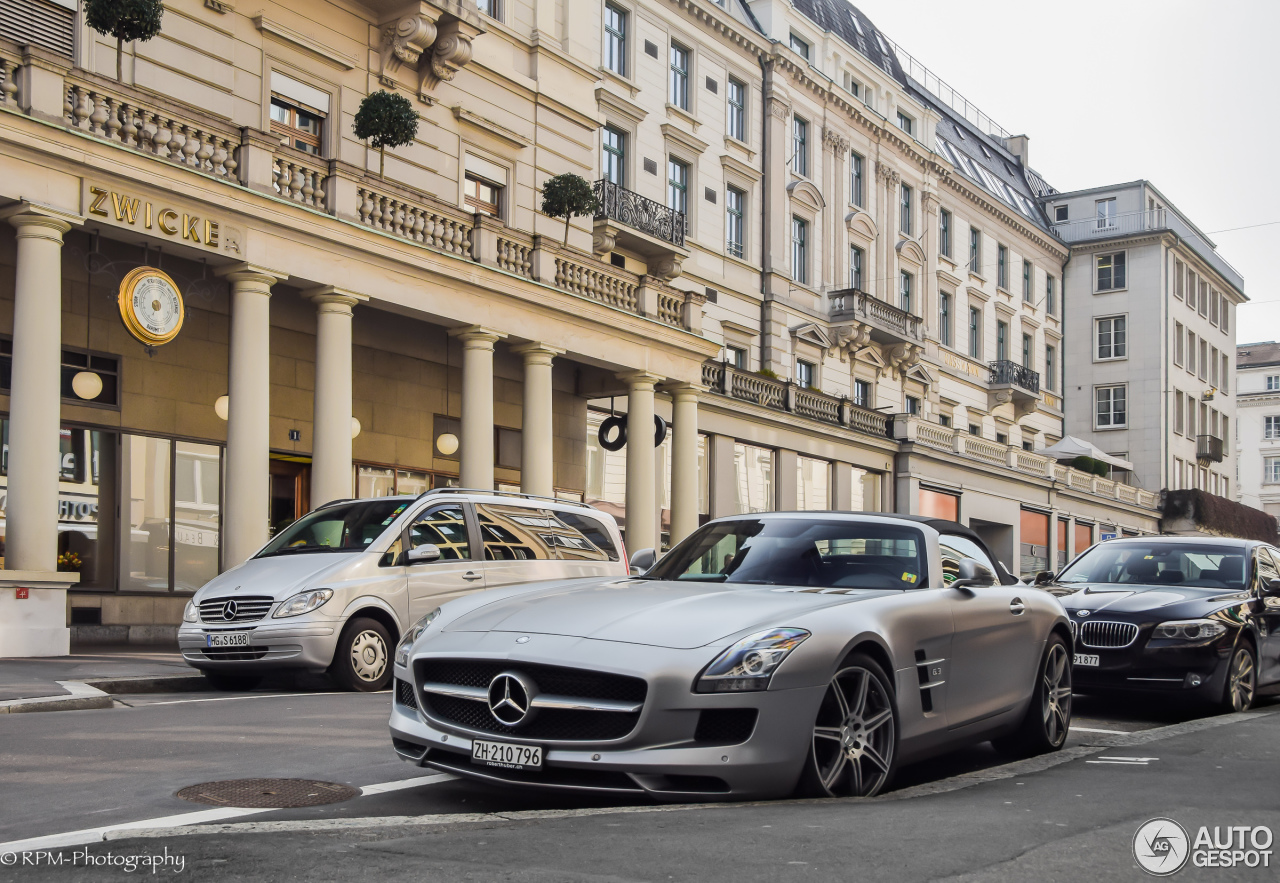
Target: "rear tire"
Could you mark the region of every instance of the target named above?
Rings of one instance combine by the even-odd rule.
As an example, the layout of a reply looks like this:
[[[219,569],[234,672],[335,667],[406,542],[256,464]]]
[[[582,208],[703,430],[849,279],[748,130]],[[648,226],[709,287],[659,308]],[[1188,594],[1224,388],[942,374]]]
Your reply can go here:
[[[223,691],[251,691],[260,685],[264,678],[262,675],[238,674],[221,671],[203,670],[202,674],[210,685],[216,690]]]
[[[816,797],[874,797],[890,783],[897,766],[898,716],[891,683],[880,666],[869,656],[855,652],[831,679],[815,718],[804,768],[797,786],[798,795]]]
[[[1232,653],[1222,696],[1218,704],[1222,713],[1228,713],[1245,711],[1252,707],[1256,695],[1257,685],[1257,658],[1252,646],[1248,641],[1242,640]]]
[[[1000,753],[1016,757],[1029,757],[1059,750],[1065,743],[1070,728],[1072,692],[1072,665],[1065,640],[1059,635],[1052,633],[1038,669],[1035,687],[1029,707],[1018,729],[1009,735],[992,740],[993,745]]]
[[[388,688],[392,675],[391,655],[393,643],[387,628],[375,619],[360,616],[348,622],[342,630],[328,674],[341,689],[362,692],[375,692]]]

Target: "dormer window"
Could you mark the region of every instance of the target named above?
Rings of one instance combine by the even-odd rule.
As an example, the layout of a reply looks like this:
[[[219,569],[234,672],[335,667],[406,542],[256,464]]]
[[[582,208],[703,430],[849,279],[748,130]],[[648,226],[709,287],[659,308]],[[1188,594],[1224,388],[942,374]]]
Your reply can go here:
[[[790,48],[806,60],[811,60],[811,48],[809,43],[794,33],[790,33]]]
[[[901,110],[897,110],[897,124],[899,128],[909,135],[913,135],[914,120]]]

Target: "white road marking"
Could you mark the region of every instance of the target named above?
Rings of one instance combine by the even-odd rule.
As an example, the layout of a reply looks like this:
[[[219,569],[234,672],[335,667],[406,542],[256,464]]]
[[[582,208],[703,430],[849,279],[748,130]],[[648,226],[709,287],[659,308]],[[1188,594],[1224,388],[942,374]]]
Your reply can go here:
[[[137,821],[84,829],[5,843],[0,843],[0,854],[27,851],[68,847],[100,842],[108,839],[108,835],[116,832],[143,829],[164,829],[203,824],[276,811],[276,808],[233,808],[229,807],[195,811]],[[449,780],[456,777],[446,774],[437,774],[402,780],[374,784],[360,788],[362,796],[376,795]]]
[[[169,700],[154,702],[144,702],[131,707],[139,708],[157,706],[191,703],[274,698],[292,698],[310,696],[346,695],[346,691],[330,691],[328,692],[277,694],[257,694],[238,696],[231,696],[200,698],[179,700]],[[375,691],[379,693],[390,693],[386,691]]]
[[[1153,757],[1127,757],[1113,756],[1111,757],[1102,757],[1092,760],[1087,760],[1086,763],[1101,764],[1140,765],[1149,765],[1150,762],[1159,760],[1159,758]]]
[[[1115,735],[1132,735],[1132,733],[1127,731],[1121,731],[1084,727],[1072,724],[1070,728],[1070,732],[1082,732]]]

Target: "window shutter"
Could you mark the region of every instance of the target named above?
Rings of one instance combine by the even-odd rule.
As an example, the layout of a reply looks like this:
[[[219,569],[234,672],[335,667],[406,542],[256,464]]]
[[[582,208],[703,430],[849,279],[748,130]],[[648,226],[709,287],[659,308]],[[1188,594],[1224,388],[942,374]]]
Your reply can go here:
[[[74,23],[75,11],[64,3],[51,0],[0,0],[0,37],[22,44],[31,43],[70,57],[74,48]]]

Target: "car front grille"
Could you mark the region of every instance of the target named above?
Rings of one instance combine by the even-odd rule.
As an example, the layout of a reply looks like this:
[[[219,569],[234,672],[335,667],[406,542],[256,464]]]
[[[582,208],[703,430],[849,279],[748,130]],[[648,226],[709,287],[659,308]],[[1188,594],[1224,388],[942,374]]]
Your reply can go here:
[[[416,710],[418,706],[412,685],[411,683],[397,678],[395,681],[395,695],[397,703],[407,708]]]
[[[1115,649],[1127,647],[1134,643],[1137,638],[1139,630],[1137,625],[1130,623],[1110,621],[1090,621],[1080,623],[1079,627],[1080,643],[1088,648]]]
[[[205,600],[199,603],[200,618],[202,622],[219,624],[251,622],[263,619],[276,601],[270,596],[249,596],[247,597],[222,597]]]
[[[202,648],[201,652],[206,658],[222,661],[250,661],[262,659],[268,653],[268,647],[227,647],[225,648]]]
[[[532,740],[576,742],[617,740],[628,735],[638,723],[641,711],[611,711],[575,708],[540,708],[524,722],[513,727],[497,720],[490,711],[486,701],[435,692],[420,691],[417,697],[424,712],[433,719],[476,732]],[[647,693],[647,683],[639,678],[565,667],[489,660],[452,660],[422,659],[414,665],[417,684],[431,683],[484,690],[501,672],[514,671],[528,677],[537,685],[539,695],[551,695],[576,699],[643,704]]]

